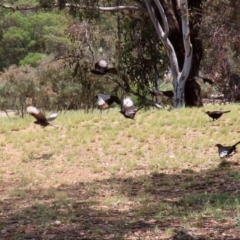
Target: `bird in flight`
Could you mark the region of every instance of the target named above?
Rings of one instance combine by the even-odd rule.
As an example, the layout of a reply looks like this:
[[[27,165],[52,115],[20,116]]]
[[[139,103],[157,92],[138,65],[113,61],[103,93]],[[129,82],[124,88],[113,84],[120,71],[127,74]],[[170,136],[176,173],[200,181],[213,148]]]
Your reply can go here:
[[[203,77],[197,76],[194,77],[197,82],[204,82],[204,85],[206,82],[211,85],[214,84],[213,80]]]
[[[125,118],[134,119],[136,114],[142,107],[138,109],[136,109],[132,100],[130,96],[125,96],[127,97],[124,97],[121,104],[121,108],[120,112]]]
[[[211,119],[212,117],[213,121],[219,119],[223,114],[231,112],[229,111],[207,111],[205,112]]]
[[[224,146],[220,144],[217,144],[214,146],[218,147],[218,151],[220,159],[221,158],[228,157],[235,153],[236,149],[236,147],[240,142],[240,141],[235,144],[231,146]]]
[[[117,72],[116,68],[108,66],[108,63],[104,60],[99,60],[99,61],[95,63],[94,68],[95,69],[91,69],[91,72],[95,74],[102,75],[104,75],[108,73],[117,74]]]
[[[50,123],[48,122],[50,122],[57,118],[58,114],[56,113],[51,114],[47,119],[44,114],[35,107],[33,106],[28,106],[27,108],[27,112],[34,117],[35,117],[36,121],[34,121],[34,123],[43,127],[45,127],[49,125],[54,126],[52,127],[57,127],[55,126]]]
[[[121,101],[117,96],[111,95],[100,93],[98,93],[95,97],[97,100],[97,105],[100,110],[107,109],[111,106],[114,102],[120,105],[121,103]]]
[[[161,91],[153,90],[154,91],[149,91],[149,92],[151,95],[156,97],[165,96],[169,98],[173,98],[174,94],[172,90],[165,91]]]

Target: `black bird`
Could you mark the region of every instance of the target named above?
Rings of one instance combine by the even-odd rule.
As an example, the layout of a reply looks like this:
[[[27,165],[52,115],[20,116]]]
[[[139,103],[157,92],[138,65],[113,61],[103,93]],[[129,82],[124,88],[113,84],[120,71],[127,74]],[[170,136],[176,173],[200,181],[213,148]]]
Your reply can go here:
[[[37,121],[34,121],[34,123],[43,127],[47,127],[46,126],[50,125],[54,127],[57,127],[53,125],[48,122],[52,121],[57,118],[58,114],[56,113],[51,114],[47,119],[44,114],[37,109],[37,108],[32,106],[28,106],[27,108],[27,112],[31,115],[36,118]]]
[[[135,115],[142,107],[138,109],[136,109],[132,100],[130,96],[127,96],[123,98],[121,106],[121,110],[120,112],[125,118],[134,119]]]
[[[95,69],[91,69],[91,72],[95,74],[102,75],[104,75],[108,73],[117,74],[117,72],[116,68],[112,67],[109,67],[107,62],[104,60],[99,60],[99,61],[95,63],[94,68]]]
[[[121,100],[116,96],[100,93],[97,93],[99,94],[94,97],[97,99],[97,104],[99,109],[103,110],[104,109],[108,109],[114,102],[120,105],[121,104]]]
[[[236,152],[236,147],[240,142],[240,141],[235,144],[231,146],[224,146],[220,144],[217,144],[214,146],[218,147],[218,151],[220,158],[228,157],[233,154],[234,154],[235,150]]]
[[[211,85],[214,84],[214,81],[210,79],[204,77],[196,76],[195,75],[195,80],[198,81],[203,81],[205,85],[206,82]]]
[[[218,119],[219,118],[225,113],[229,113],[231,111],[209,111],[205,112],[207,115],[213,119],[213,121]]]
[[[152,90],[154,91],[149,91],[151,95],[156,97],[165,96],[169,98],[173,98],[174,94],[175,93],[171,90],[166,91],[162,91]]]

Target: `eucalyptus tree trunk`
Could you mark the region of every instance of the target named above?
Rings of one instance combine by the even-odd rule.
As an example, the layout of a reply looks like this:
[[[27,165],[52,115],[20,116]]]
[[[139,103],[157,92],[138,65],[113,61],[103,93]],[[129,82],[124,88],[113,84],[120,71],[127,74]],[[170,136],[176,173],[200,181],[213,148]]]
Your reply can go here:
[[[201,90],[200,85],[196,82],[194,78],[195,76],[199,76],[199,68],[203,54],[203,48],[202,39],[200,35],[200,31],[202,16],[203,15],[202,10],[202,0],[188,0],[189,6],[189,8],[194,9],[194,13],[191,15],[195,16],[191,18],[190,25],[190,33],[191,41],[193,48],[193,57],[190,71],[185,87],[185,96],[186,106],[192,106],[199,107],[203,106],[201,94]]]
[[[168,19],[166,15],[167,11],[170,14],[169,7],[167,7],[167,1],[163,0],[164,5],[158,0],[145,0],[148,11],[149,14],[157,32],[157,33],[165,48],[170,61],[171,70],[173,78],[174,95],[173,102],[174,107],[185,107],[185,85],[189,75],[191,67],[192,62],[192,58],[193,52],[190,37],[189,21],[188,4],[188,0],[180,0],[175,3],[180,11],[181,17],[182,38],[177,40],[183,42],[184,54],[184,59],[182,69],[180,70],[178,59],[175,49],[169,38],[169,26]],[[164,6],[165,4],[165,10]]]
[[[202,0],[188,0],[188,8],[191,9],[191,20],[189,24],[190,37],[193,51],[192,60],[190,70],[188,77],[185,83],[185,106],[195,106],[199,107],[202,106],[201,89],[199,84],[195,81],[194,77],[199,75],[199,68],[202,57],[203,50],[202,41],[200,35],[200,30],[202,14]],[[168,18],[168,22],[170,27],[169,39],[173,46],[176,53],[178,64],[179,70],[183,69],[186,53],[184,49],[184,41],[180,40],[184,38],[181,25],[182,25],[182,15],[180,1],[178,0],[173,0],[170,6],[169,1],[163,0],[159,0],[163,6],[165,12]],[[160,16],[158,16],[158,20],[161,22]]]

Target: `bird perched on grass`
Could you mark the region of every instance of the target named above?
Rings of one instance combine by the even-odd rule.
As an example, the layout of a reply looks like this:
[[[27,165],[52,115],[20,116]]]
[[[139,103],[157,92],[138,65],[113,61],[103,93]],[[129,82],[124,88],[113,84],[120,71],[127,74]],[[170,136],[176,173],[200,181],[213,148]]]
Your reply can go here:
[[[240,142],[240,141],[235,144],[231,146],[224,146],[220,144],[217,144],[214,146],[218,147],[218,151],[220,158],[228,157],[232,155],[236,151],[236,147]]]
[[[117,74],[117,72],[116,68],[108,66],[108,63],[104,60],[99,60],[99,61],[95,63],[94,68],[95,69],[91,69],[91,72],[95,74],[102,75],[104,75],[108,73]]]
[[[121,100],[116,96],[100,93],[97,93],[99,94],[94,97],[97,99],[97,105],[100,110],[107,109],[111,106],[114,102],[120,105],[121,104]]]
[[[123,114],[123,115],[125,118],[134,119],[136,114],[142,107],[138,109],[136,109],[132,100],[130,96],[127,96],[123,98],[121,105],[121,109],[120,113]]]
[[[223,114],[231,112],[229,111],[206,111],[205,113],[211,118],[214,120],[212,121],[216,120],[222,116]]]
[[[36,122],[35,120],[34,123],[43,127],[45,127],[49,125],[54,126],[52,127],[57,127],[53,125],[48,122],[52,121],[57,118],[58,114],[56,113],[51,114],[47,119],[44,114],[35,107],[31,106],[28,106],[27,108],[27,112],[31,115],[36,118]]]
[[[149,91],[149,92],[151,95],[156,97],[165,96],[169,98],[173,98],[174,94],[175,93],[171,90],[166,91],[162,91],[152,90],[154,91]]]

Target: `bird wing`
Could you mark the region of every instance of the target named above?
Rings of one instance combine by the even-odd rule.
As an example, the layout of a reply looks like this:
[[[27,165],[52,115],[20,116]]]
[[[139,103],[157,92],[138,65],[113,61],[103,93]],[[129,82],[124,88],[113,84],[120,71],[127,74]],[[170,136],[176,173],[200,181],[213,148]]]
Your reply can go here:
[[[118,73],[117,69],[114,67],[109,67],[108,70],[109,73],[116,74]]]
[[[223,146],[219,147],[219,154],[220,158],[226,157],[227,156],[234,152],[236,148],[236,145],[232,145],[234,146]]]
[[[102,98],[98,98],[97,103],[98,106],[102,106],[106,104],[106,103]]]
[[[214,81],[210,79],[204,77],[202,78],[205,84],[205,82],[206,82],[210,84],[211,86],[214,82]]]
[[[47,119],[48,122],[52,121],[57,118],[58,114],[56,113],[52,113]]]
[[[158,103],[154,103],[154,106],[159,109],[162,109],[164,107],[159,104]]]
[[[136,110],[134,106],[129,107],[125,108],[125,111],[126,115],[131,115],[136,113]]]
[[[136,113],[136,109],[133,107],[128,107],[127,109],[126,107],[124,111],[121,111],[121,112],[125,117],[129,118],[134,119]]]
[[[167,97],[172,98],[173,98],[174,94],[175,93],[171,90],[167,90],[169,91],[161,91],[162,94]]]
[[[100,93],[97,95],[99,100],[100,99],[101,99],[105,101],[110,99],[111,97],[111,96],[107,94]]]
[[[206,112],[206,113],[211,116],[214,115],[218,114],[216,115],[221,114],[223,113],[220,111],[210,111]]]
[[[196,76],[194,77],[197,82],[201,82],[200,81],[205,83],[206,82],[210,84],[211,86],[214,82],[214,81],[210,79],[204,77]]]
[[[226,150],[224,150],[220,152],[219,153],[220,158],[226,157],[228,155],[228,151]]]
[[[221,114],[224,112],[220,111],[206,111],[208,112],[204,112],[209,115],[213,115],[218,114],[216,115]]]
[[[110,99],[110,95],[106,95],[106,94],[99,93],[97,96],[94,97],[97,98],[97,104],[99,107],[103,107],[105,104],[107,108],[109,106],[109,104],[105,102],[109,99]]]
[[[47,120],[44,114],[37,109],[37,108],[32,106],[28,106],[27,108],[27,112],[38,120],[41,121],[45,121]]]
[[[91,72],[98,75],[105,75],[107,73],[106,70],[98,69],[91,69]]]
[[[174,94],[172,90],[162,91],[156,90],[152,90],[154,91],[149,91],[150,94],[157,97],[164,96],[169,97],[167,98],[171,98],[175,95]]]
[[[152,90],[148,92],[153,96],[154,96],[158,97],[163,95],[164,94],[160,91],[155,90]]]
[[[111,95],[111,97],[112,101],[118,104],[121,104],[121,101],[118,96],[115,96]]]

